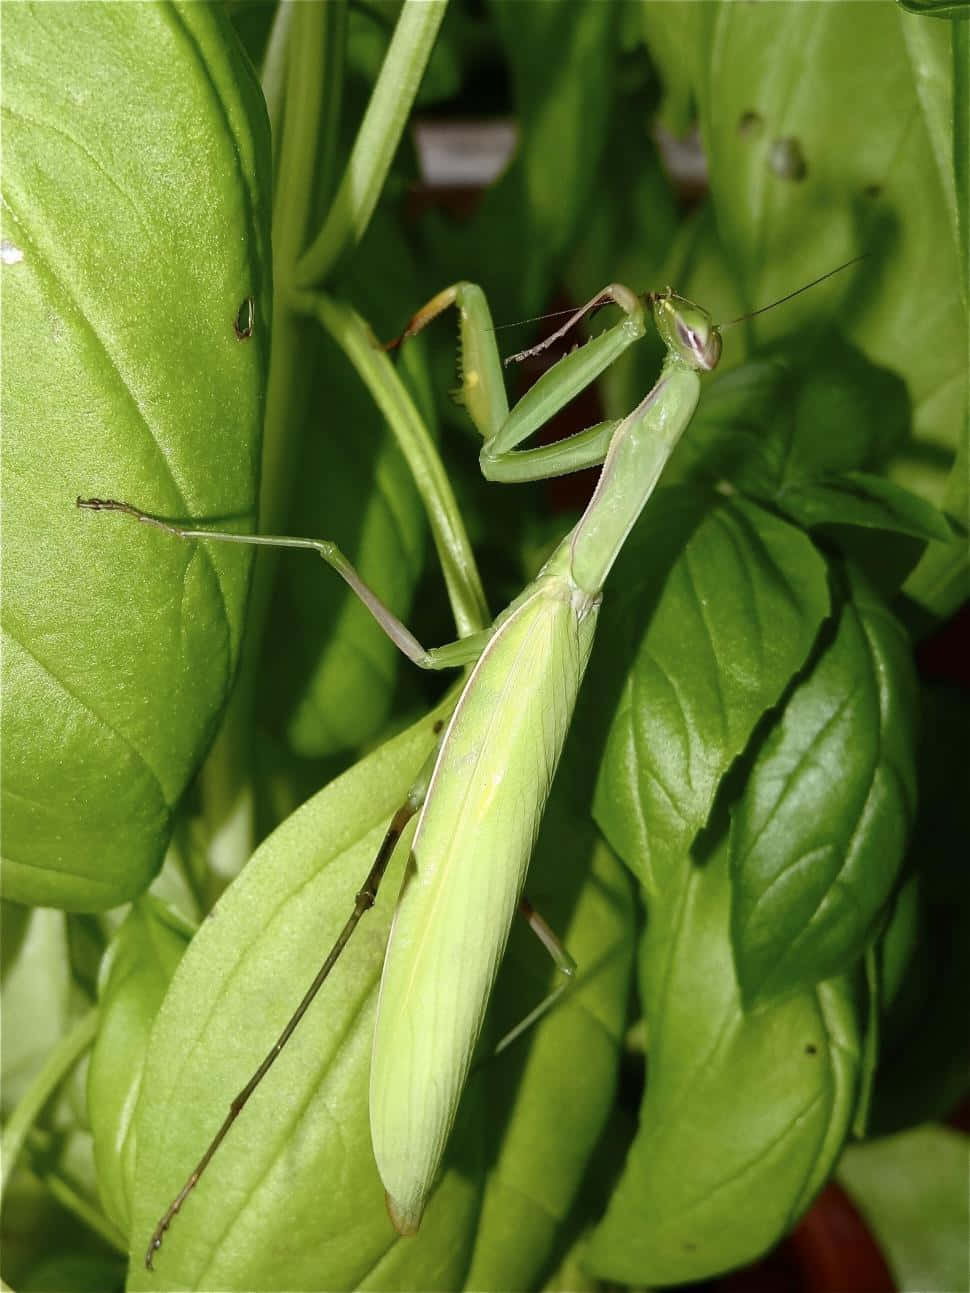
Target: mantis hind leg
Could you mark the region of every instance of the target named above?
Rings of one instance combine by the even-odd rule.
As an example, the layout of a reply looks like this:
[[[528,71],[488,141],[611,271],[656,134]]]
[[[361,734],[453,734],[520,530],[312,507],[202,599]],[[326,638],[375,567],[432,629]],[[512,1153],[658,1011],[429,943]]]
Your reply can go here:
[[[541,914],[524,895],[519,902],[519,914],[523,916],[564,977],[558,986],[551,992],[513,1028],[500,1039],[492,1053],[497,1056],[544,1016],[556,1003],[569,985],[577,967],[574,959]]]

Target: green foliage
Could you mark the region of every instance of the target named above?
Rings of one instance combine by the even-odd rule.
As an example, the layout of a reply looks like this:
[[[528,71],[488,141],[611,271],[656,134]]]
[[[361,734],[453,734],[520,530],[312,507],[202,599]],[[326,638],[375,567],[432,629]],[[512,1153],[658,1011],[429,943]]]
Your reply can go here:
[[[158,541],[130,544],[74,509],[76,495],[137,493],[147,508],[169,516],[217,516],[240,530],[253,527],[269,332],[268,140],[258,87],[219,13],[199,6],[50,9],[26,4],[10,9],[4,37],[3,315],[4,637],[5,748],[3,833],[4,893],[9,900],[83,910],[112,907],[139,894],[161,865],[176,806],[212,738],[238,663],[251,558],[244,550],[204,553]],[[233,325],[248,298],[255,303],[254,335],[240,341]]]
[[[912,638],[935,627],[967,594],[968,25],[953,4],[787,6],[548,4],[437,5],[324,3],[11,5],[4,8],[3,326],[4,694],[3,917],[4,1279],[17,1288],[121,1288],[158,1289],[519,1289],[689,1282],[755,1259],[787,1232],[836,1168],[852,1132],[905,1133],[848,1151],[839,1170],[908,1289],[956,1276],[959,1134],[912,1125],[945,1116],[967,1086],[965,694],[915,679]],[[427,297],[458,278],[482,283],[498,324],[587,299],[607,282],[678,289],[728,321],[861,254],[839,277],[724,333],[724,358],[664,479],[609,577],[593,657],[526,884],[528,894],[579,963],[575,982],[535,1028],[496,1058],[493,1047],[558,981],[532,937],[515,927],[441,1177],[415,1239],[391,1230],[371,1149],[366,1100],[376,993],[405,850],[325,988],[174,1222],[150,1275],[142,1263],[152,1229],[313,978],[455,696],[410,669],[342,583],[304,552],[251,563],[251,548],[179,541],[125,517],[77,511],[75,496],[117,497],[201,527],[330,537],[429,646],[488,623],[469,533],[495,610],[517,594],[567,525],[542,486],[483,485],[468,418],[452,405],[454,329],[439,323],[388,361],[371,343],[395,335]],[[460,119],[514,112],[520,132],[516,155],[468,218],[418,208],[407,120],[414,105]],[[659,349],[648,340],[606,373],[591,421],[627,414],[657,377]],[[660,122],[679,139],[697,122],[707,179],[675,178]],[[903,1187],[929,1171],[931,1201]],[[530,341],[500,332],[503,352]]]
[[[588,1265],[602,1277],[624,1282],[676,1283],[741,1263],[772,1244],[802,1211],[833,1168],[846,1135],[855,1102],[860,1058],[858,1029],[850,988],[844,979],[823,982],[757,1012],[745,1012],[733,967],[729,928],[730,882],[726,851],[722,846],[700,866],[681,869],[673,901],[656,906],[640,954],[640,980],[649,1031],[649,1077],[637,1134],[605,1216],[593,1236]]]
[[[738,974],[746,1004],[768,1000],[850,968],[871,936],[894,889],[915,807],[915,682],[905,634],[866,582],[850,573],[845,599],[837,613],[833,636],[789,698],[782,715],[757,754],[744,790],[734,807],[731,840],[733,941]],[[814,817],[819,780],[826,785],[826,814]]]

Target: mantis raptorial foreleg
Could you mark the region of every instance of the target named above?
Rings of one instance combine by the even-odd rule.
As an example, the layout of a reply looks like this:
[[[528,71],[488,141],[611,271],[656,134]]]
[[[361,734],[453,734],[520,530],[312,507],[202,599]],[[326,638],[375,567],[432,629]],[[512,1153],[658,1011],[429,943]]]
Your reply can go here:
[[[557,363],[535,383],[510,412],[491,317],[483,291],[475,284],[463,281],[439,293],[412,317],[404,331],[384,347],[390,350],[416,334],[447,308],[455,306],[459,313],[462,386],[458,395],[484,440],[479,460],[486,479],[509,483],[546,479],[601,464],[620,421],[601,422],[553,444],[522,450],[517,447],[605,371],[645,330],[644,300],[618,283],[607,286],[575,313],[547,340],[506,360],[514,363],[540,351],[565,335],[592,311],[610,303],[620,306],[625,316],[620,322]]]

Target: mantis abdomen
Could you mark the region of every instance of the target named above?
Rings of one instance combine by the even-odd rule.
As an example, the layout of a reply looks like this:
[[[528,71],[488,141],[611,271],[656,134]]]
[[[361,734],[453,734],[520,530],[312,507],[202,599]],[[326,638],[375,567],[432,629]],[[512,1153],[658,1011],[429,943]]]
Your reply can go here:
[[[380,992],[370,1089],[372,1139],[392,1219],[402,1234],[415,1232],[450,1132],[506,942],[592,644],[600,598],[582,595],[565,571],[566,545],[558,550],[535,585],[502,618],[468,680],[443,738],[413,843],[404,885],[391,933]]]

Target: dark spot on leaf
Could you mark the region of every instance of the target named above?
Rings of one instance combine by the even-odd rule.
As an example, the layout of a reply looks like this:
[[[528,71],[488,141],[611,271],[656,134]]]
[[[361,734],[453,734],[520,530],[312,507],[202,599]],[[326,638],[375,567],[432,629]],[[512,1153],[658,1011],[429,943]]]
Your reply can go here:
[[[236,337],[240,341],[248,339],[253,335],[255,318],[255,304],[252,297],[247,297],[239,307],[233,326]]]
[[[876,199],[880,197],[882,193],[882,185],[878,183],[873,183],[866,185],[863,191],[865,197],[872,199]]]
[[[684,1249],[691,1252],[696,1251],[697,1246],[695,1242],[686,1240],[683,1245]]]
[[[799,140],[794,137],[780,137],[772,142],[768,161],[769,167],[778,178],[797,182],[805,178],[808,171],[807,163]]]
[[[752,110],[748,110],[743,113],[739,121],[738,128],[739,134],[743,137],[755,138],[761,133],[763,126],[763,120],[759,113]]]
[[[805,1047],[805,1053],[809,1055],[813,1055],[817,1053],[818,1049],[814,1043],[808,1043]]]

